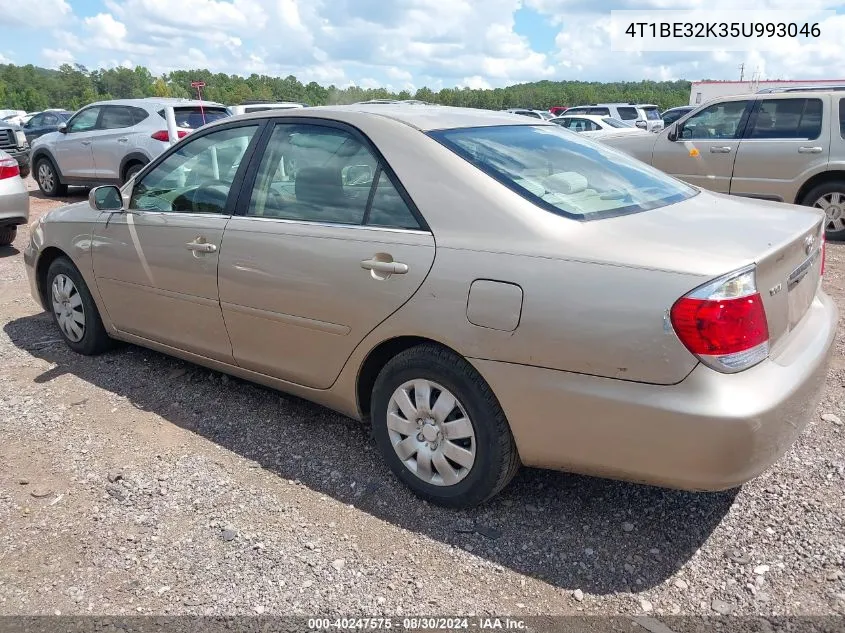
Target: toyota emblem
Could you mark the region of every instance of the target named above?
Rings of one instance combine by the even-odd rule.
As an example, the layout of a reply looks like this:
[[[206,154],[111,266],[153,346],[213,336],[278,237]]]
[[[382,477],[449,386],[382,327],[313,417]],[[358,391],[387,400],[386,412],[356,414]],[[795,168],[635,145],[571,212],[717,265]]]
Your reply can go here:
[[[804,244],[805,252],[808,256],[812,252],[815,241],[815,237],[813,235],[809,235],[805,237]]]

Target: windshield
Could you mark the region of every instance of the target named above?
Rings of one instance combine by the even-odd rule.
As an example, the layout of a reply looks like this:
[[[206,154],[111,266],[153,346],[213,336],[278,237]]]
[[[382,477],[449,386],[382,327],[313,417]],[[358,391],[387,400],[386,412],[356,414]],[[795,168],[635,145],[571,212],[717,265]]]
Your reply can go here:
[[[697,190],[620,152],[561,130],[558,126],[500,126],[443,130],[428,133],[432,137],[479,169],[533,203],[552,212],[582,220],[589,220],[615,216],[658,208],[681,201],[697,194]]]
[[[624,128],[631,127],[630,125],[624,122],[614,118],[610,117],[606,117],[601,120],[610,127],[617,128]]]

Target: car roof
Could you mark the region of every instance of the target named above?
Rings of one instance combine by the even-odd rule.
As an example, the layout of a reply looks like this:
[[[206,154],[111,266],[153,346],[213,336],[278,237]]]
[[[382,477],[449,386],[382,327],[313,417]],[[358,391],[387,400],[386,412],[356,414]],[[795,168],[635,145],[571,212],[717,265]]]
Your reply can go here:
[[[502,112],[470,108],[430,105],[388,104],[369,104],[362,103],[342,106],[320,106],[298,109],[264,111],[244,114],[225,120],[288,117],[338,118],[345,121],[350,115],[363,114],[377,119],[381,117],[397,121],[422,131],[474,127],[509,125],[552,125],[549,121],[530,118],[508,112]]]
[[[159,106],[189,107],[202,105],[204,107],[226,107],[222,104],[215,102],[203,100],[203,101],[191,99],[160,97],[147,97],[143,98],[117,99],[93,102],[87,105],[114,105],[141,106],[145,105],[154,107]]]

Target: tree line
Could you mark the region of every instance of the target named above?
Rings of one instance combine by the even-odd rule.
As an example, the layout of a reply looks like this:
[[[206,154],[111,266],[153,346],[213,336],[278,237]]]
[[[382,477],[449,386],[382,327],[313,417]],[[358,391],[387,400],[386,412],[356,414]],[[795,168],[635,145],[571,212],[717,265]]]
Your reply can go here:
[[[156,76],[143,66],[90,70],[79,64],[66,64],[55,70],[29,65],[0,64],[0,108],[25,110],[29,112],[51,108],[65,108],[73,110],[97,100],[156,96],[194,98],[195,94],[191,81],[204,81],[203,98],[229,105],[239,104],[249,100],[292,101],[315,105],[347,104],[370,99],[415,99],[445,105],[482,108],[496,110],[515,107],[547,109],[553,106],[571,106],[602,102],[623,102],[654,103],[662,109],[688,104],[690,85],[688,81],[655,82],[651,81],[606,83],[573,81],[541,81],[491,89],[447,88],[436,91],[424,87],[414,91],[393,92],[384,88],[322,86],[314,82],[303,83],[293,75],[281,77],[253,74],[248,77],[215,73],[205,69],[182,70]]]

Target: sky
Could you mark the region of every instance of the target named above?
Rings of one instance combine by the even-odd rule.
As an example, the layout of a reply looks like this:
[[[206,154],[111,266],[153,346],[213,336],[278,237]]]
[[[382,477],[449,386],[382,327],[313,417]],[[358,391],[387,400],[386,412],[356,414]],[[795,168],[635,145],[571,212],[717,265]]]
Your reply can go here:
[[[90,68],[144,65],[155,74],[191,67],[247,76],[253,73],[281,76],[292,74],[302,81],[338,86],[385,87],[394,90],[463,86],[485,88],[546,79],[583,81],[739,79],[739,64],[744,64],[746,78],[756,73],[761,79],[845,79],[845,1],[801,0],[800,7],[834,9],[838,12],[820,25],[824,33],[841,35],[802,45],[790,40],[777,51],[624,53],[611,51],[609,30],[611,9],[689,9],[703,6],[729,18],[737,0],[414,0],[39,0],[23,7],[4,11],[0,26],[0,63],[33,64],[55,68],[64,63],[78,63]],[[744,0],[742,9],[786,9],[798,4],[794,0]]]

